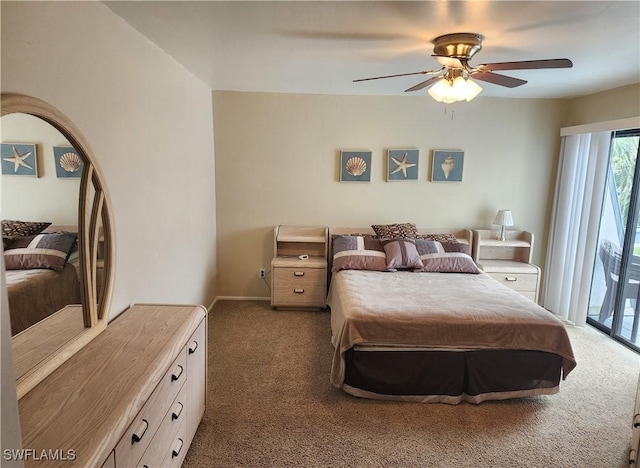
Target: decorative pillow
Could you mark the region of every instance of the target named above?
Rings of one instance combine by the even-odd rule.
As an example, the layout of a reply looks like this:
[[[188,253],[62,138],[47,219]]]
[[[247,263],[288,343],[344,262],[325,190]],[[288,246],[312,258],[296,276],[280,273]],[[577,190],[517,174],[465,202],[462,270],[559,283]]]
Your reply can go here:
[[[454,273],[462,273],[479,274],[481,272],[473,260],[468,254],[468,245],[456,242],[442,242],[427,240],[416,240],[416,248],[424,265],[422,271],[427,272]]]
[[[16,238],[29,236],[39,234],[51,224],[50,222],[29,222],[13,220],[2,220],[1,223],[2,227],[3,247],[4,249]]]
[[[458,241],[454,234],[419,234],[415,237],[418,239],[423,239],[436,241],[440,242],[457,243]]]
[[[336,236],[332,238],[333,258],[332,272],[349,269],[359,270],[386,271],[387,267],[385,252],[379,239],[363,236],[345,236]]]
[[[411,223],[405,223],[401,224],[373,225],[371,227],[379,238],[395,239],[400,238],[415,238],[419,235],[415,224]]]
[[[421,270],[424,266],[416,247],[416,242],[412,239],[384,239],[381,241],[385,252],[387,264],[386,266],[388,271],[395,271],[399,269],[404,269]]]
[[[39,234],[34,236],[20,237],[12,241],[7,248],[4,253],[5,266],[7,270],[30,269],[51,269],[57,271],[62,271],[69,256],[73,250],[76,243],[77,233],[48,233],[46,234]]]

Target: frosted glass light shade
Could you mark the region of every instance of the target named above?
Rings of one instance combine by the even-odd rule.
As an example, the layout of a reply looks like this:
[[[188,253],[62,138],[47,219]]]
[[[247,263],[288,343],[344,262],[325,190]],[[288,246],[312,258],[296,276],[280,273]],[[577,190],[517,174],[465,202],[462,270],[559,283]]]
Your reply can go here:
[[[450,103],[464,100],[469,101],[476,97],[483,89],[471,79],[459,76],[452,80],[445,78],[443,78],[435,83],[428,91],[428,92],[432,98],[439,102]]]

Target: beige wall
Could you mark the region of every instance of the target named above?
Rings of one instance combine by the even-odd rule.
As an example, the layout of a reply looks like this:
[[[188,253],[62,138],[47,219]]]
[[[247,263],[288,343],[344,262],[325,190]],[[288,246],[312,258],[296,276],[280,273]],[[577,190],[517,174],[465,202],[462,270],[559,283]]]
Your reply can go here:
[[[279,224],[345,226],[367,226],[373,223],[414,222],[419,226],[489,228],[497,210],[506,207],[513,211],[517,229],[532,230],[539,241],[533,259],[540,265],[543,258],[559,145],[559,129],[567,119],[567,100],[545,100],[478,98],[471,102],[446,107],[425,96],[397,97],[333,96],[226,92],[214,92],[218,264],[219,270],[218,293],[223,296],[269,296],[268,288],[257,278],[258,268],[269,266],[272,255],[273,226]],[[427,182],[432,149],[462,149],[465,153],[463,183],[437,183]],[[366,149],[372,151],[372,181],[367,184],[342,183],[338,181],[339,153],[340,149]],[[385,182],[386,149],[416,147],[420,152],[418,181]]]
[[[2,92],[22,93],[42,99],[57,107],[77,125],[93,149],[111,195],[115,227],[117,255],[112,317],[134,302],[211,303],[216,296],[215,208],[213,126],[210,89],[99,2],[2,2],[1,83]]]
[[[564,126],[574,126],[640,116],[640,83],[634,84],[598,93],[574,99],[570,101],[568,119]]]
[[[5,219],[51,222],[55,224],[78,224],[78,203],[80,183],[80,178],[58,178],[56,174],[53,146],[71,146],[61,133],[47,122],[27,114],[12,114],[0,118],[0,134],[3,143],[25,143],[36,144],[36,150],[38,170],[38,177],[14,176],[3,175],[0,179],[0,218]]]

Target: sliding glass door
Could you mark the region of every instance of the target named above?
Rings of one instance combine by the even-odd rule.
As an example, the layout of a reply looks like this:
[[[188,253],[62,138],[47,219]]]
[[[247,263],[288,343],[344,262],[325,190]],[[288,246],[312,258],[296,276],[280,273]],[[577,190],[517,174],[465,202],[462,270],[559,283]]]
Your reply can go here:
[[[640,351],[640,227],[639,223],[640,197],[640,165],[638,160],[640,136],[640,129],[617,132],[613,133],[605,194],[598,238],[598,250],[595,262],[592,280],[587,321],[593,325],[635,349]]]

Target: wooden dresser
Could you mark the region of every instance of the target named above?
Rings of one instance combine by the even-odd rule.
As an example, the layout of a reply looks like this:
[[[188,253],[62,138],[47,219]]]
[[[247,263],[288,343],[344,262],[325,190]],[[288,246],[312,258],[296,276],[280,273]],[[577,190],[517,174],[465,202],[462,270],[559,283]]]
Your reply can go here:
[[[102,333],[18,401],[23,447],[33,451],[24,466],[30,466],[163,467],[180,466],[204,413],[207,375],[207,311],[200,306],[158,305],[145,304],[133,306],[116,318]]]

